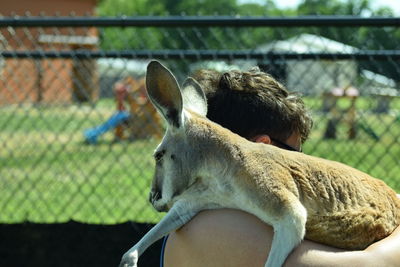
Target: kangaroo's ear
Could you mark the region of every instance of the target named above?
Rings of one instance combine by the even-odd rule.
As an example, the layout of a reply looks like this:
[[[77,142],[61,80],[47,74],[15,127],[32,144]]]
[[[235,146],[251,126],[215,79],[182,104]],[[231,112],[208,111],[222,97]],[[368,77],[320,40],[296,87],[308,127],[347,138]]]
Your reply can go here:
[[[183,102],[184,107],[193,111],[203,116],[206,116],[207,112],[207,102],[205,94],[200,85],[197,81],[190,77],[188,78],[187,78],[183,84],[182,88]]]
[[[146,80],[146,85],[147,91],[149,98],[154,105],[167,121],[171,125],[177,128],[181,127],[182,117],[182,110],[183,106],[182,101],[182,96],[180,91],[179,86],[173,74],[165,67],[157,61],[151,61],[148,65],[147,69]]]

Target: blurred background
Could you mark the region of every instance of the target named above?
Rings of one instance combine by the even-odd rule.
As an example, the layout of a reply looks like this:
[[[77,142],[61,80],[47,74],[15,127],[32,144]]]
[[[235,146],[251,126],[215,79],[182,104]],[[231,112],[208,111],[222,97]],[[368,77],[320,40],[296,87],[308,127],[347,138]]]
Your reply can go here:
[[[164,215],[155,212],[147,200],[153,169],[152,153],[163,133],[164,124],[146,98],[144,80],[147,63],[152,59],[158,59],[170,68],[180,81],[198,69],[206,68],[221,71],[236,69],[246,70],[256,65],[271,74],[291,91],[301,94],[314,119],[312,134],[303,147],[305,153],[343,162],[381,179],[400,193],[400,28],[400,4],[395,1],[349,0],[309,0],[287,1],[283,4],[270,0],[186,0],[182,1],[166,0],[36,0],[1,1],[0,10],[0,266],[116,266],[123,253],[129,248]],[[160,243],[156,243],[141,260],[143,266],[158,266]]]

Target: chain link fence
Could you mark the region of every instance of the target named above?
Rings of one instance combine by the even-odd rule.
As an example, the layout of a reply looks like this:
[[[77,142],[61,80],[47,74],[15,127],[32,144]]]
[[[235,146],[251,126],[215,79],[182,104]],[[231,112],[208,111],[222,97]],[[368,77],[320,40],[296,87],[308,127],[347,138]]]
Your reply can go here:
[[[163,123],[147,100],[144,90],[145,68],[150,59],[159,59],[175,72],[179,81],[197,69],[210,68],[222,71],[233,69],[245,70],[256,65],[270,73],[287,86],[289,90],[301,93],[315,121],[311,136],[303,148],[305,153],[344,162],[384,180],[400,193],[400,91],[400,19],[391,18],[315,17],[294,18],[224,17],[144,17],[122,18],[76,17],[1,17],[0,22],[0,151],[0,223],[34,222],[51,223],[72,220],[89,223],[111,224],[130,220],[138,222],[156,222],[160,217],[147,201],[153,166],[152,152],[163,133]]]

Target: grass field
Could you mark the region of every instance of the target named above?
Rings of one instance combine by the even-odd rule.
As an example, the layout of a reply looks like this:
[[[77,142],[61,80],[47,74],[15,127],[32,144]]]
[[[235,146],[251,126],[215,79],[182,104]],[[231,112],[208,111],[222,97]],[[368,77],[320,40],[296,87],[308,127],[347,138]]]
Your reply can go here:
[[[91,108],[61,107],[40,108],[28,107],[2,109],[0,140],[1,147],[0,152],[0,222],[12,223],[25,221],[42,222],[62,222],[71,219],[78,221],[92,223],[112,223],[133,220],[141,222],[158,220],[161,216],[153,211],[147,203],[147,196],[152,174],[152,152],[157,144],[156,140],[114,143],[112,133],[107,133],[98,145],[86,145],[83,141],[83,130],[104,122],[111,114],[112,109],[99,105],[94,112]]]
[[[156,213],[148,203],[147,199],[153,168],[152,152],[159,140],[140,140],[133,142],[113,143],[113,133],[107,133],[98,145],[86,145],[83,141],[83,130],[97,125],[105,121],[113,113],[113,104],[110,99],[97,104],[95,108],[88,106],[65,106],[61,107],[27,106],[12,106],[0,108],[0,223],[15,223],[27,221],[44,223],[63,222],[72,219],[80,222],[110,224],[130,220],[141,222],[157,222],[162,215]],[[396,114],[378,115],[366,112],[359,121],[368,124],[380,138],[377,142],[365,132],[359,131],[357,139],[347,140],[345,124],[338,127],[338,139],[326,141],[321,139],[328,118],[325,114],[314,112],[315,126],[310,139],[304,147],[304,152],[310,154],[343,162],[358,168],[384,180],[400,193],[400,147],[398,143],[400,134],[400,122]],[[308,106],[318,108],[320,104],[319,100],[307,99]],[[361,103],[360,112],[367,111],[368,107]]]

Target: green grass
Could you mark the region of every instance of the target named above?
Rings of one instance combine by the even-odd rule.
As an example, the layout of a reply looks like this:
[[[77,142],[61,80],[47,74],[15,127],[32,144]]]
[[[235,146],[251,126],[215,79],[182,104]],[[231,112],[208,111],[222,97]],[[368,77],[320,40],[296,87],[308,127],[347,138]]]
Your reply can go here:
[[[87,106],[12,106],[0,108],[0,223],[17,223],[27,221],[44,223],[63,222],[73,219],[80,222],[110,224],[131,220],[139,222],[157,222],[163,215],[156,213],[147,201],[153,170],[152,152],[159,140],[140,140],[133,142],[113,143],[113,133],[107,133],[96,146],[83,144],[83,130],[104,122],[113,113],[114,107],[112,100],[100,101],[94,108]],[[343,162],[384,180],[398,192],[400,192],[400,147],[398,143],[400,132],[400,120],[396,120],[396,115],[375,115],[362,108],[360,121],[371,127],[381,139],[377,142],[366,133],[360,130],[357,139],[348,140],[346,134],[347,129],[345,123],[338,126],[338,140],[323,140],[322,136],[329,116],[317,111],[321,101],[317,99],[306,99],[307,103],[314,108],[315,127],[309,140],[304,147],[305,153]]]
[[[13,223],[26,221],[51,223],[66,221],[70,219],[90,223],[115,223],[130,220],[141,222],[155,222],[162,216],[154,211],[146,201],[152,177],[153,166],[152,152],[157,144],[158,140],[142,140],[130,142],[113,143],[113,133],[107,133],[97,146],[83,144],[83,130],[99,124],[111,115],[110,109],[97,108],[93,111],[87,108],[81,109],[73,107],[50,107],[46,108],[20,107],[2,108],[0,120],[0,167],[0,222]]]

